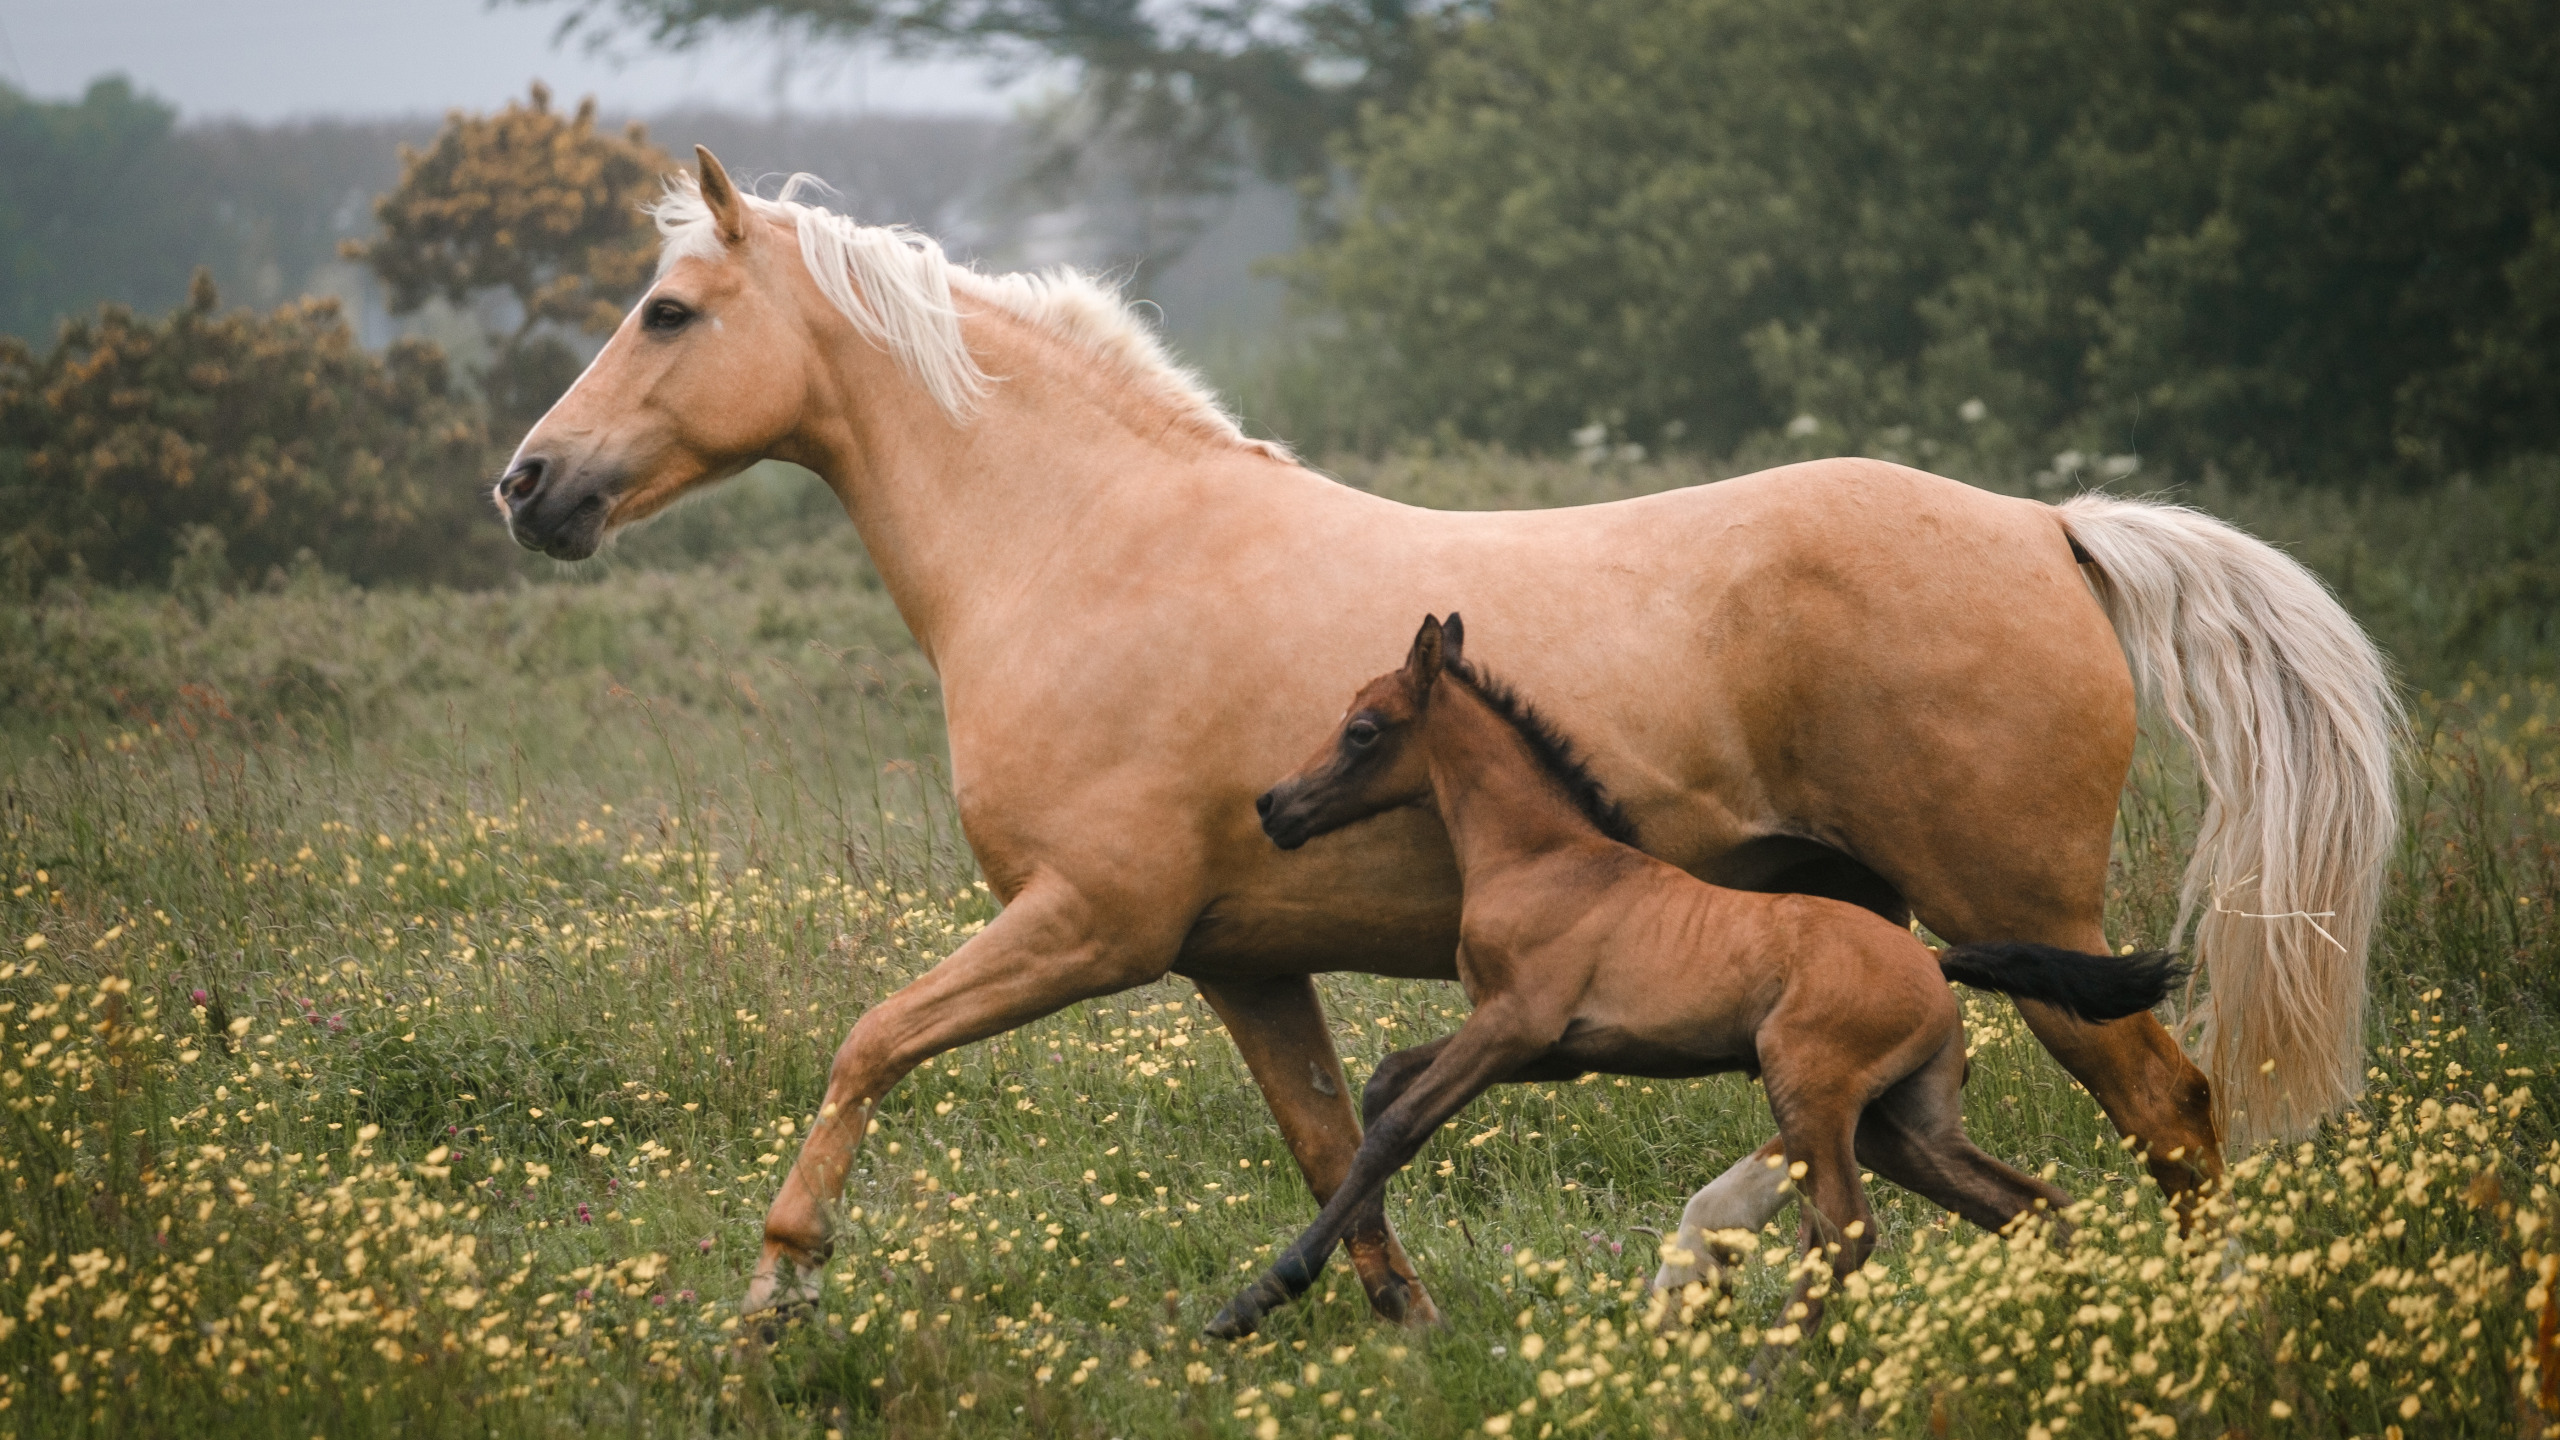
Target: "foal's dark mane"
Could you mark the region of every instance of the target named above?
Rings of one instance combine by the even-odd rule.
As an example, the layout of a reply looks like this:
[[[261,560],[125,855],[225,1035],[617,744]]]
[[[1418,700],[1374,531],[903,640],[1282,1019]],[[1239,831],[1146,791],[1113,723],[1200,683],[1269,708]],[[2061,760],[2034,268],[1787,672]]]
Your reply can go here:
[[[1536,764],[1561,787],[1579,813],[1611,840],[1639,847],[1636,828],[1619,803],[1608,794],[1574,743],[1508,685],[1460,658],[1445,662],[1442,673],[1461,681],[1521,737]]]

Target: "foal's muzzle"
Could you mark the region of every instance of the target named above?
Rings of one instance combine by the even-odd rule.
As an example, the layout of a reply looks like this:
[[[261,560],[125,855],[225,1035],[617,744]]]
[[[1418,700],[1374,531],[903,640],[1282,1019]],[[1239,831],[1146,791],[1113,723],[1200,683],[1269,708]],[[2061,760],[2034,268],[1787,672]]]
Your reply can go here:
[[[1292,851],[1303,846],[1312,837],[1309,823],[1304,816],[1288,805],[1278,786],[1256,798],[1255,807],[1265,834],[1283,851]]]
[[[522,456],[497,484],[494,495],[518,544],[557,559],[575,561],[590,557],[601,543],[615,487],[608,476],[573,472],[556,459],[539,455]]]

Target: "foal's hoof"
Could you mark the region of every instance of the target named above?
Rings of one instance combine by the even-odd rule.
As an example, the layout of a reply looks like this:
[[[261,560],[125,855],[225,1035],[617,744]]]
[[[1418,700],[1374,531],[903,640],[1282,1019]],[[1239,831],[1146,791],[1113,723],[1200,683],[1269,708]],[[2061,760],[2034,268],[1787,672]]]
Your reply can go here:
[[[796,1323],[814,1318],[819,1306],[813,1298],[794,1298],[788,1302],[749,1313],[745,1316],[761,1343],[770,1346],[778,1343],[785,1332]]]
[[[1250,1303],[1250,1297],[1238,1297],[1221,1310],[1205,1327],[1204,1333],[1212,1339],[1239,1340],[1249,1337],[1257,1331],[1262,1312],[1259,1307]]]

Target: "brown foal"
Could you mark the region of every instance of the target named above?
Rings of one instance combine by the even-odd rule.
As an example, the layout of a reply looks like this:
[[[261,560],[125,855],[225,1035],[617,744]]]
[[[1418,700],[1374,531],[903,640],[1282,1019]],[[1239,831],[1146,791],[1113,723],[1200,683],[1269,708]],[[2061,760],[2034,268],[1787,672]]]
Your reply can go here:
[[[1348,1173],[1312,1226],[1210,1324],[1212,1335],[1249,1335],[1266,1312],[1306,1291],[1345,1235],[1383,1225],[1383,1186],[1442,1124],[1493,1083],[1566,1080],[1593,1071],[1672,1079],[1738,1070],[1759,1075],[1779,1130],[1779,1155],[1804,1198],[1801,1242],[1845,1274],[1863,1264],[1875,1241],[1860,1165],[1993,1230],[2031,1209],[2060,1210],[2070,1196],[1981,1153],[1961,1126],[1964,1031],[1949,979],[2057,1006],[2095,1023],[2140,1013],[2160,1002],[2180,970],[2166,951],[2114,958],[2021,943],[1966,944],[1935,955],[1905,928],[1855,904],[1801,895],[1745,892],[1708,884],[1635,848],[1633,828],[1560,735],[1509,691],[1465,662],[1460,617],[1425,620],[1403,667],[1364,686],[1325,747],[1256,802],[1266,834],[1285,850],[1394,808],[1434,806],[1456,850],[1463,897],[1457,970],[1474,1010],[1457,1033],[1386,1057],[1362,1097],[1367,1132]],[[1809,1326],[1819,1306],[1808,1268],[1786,1313]]]

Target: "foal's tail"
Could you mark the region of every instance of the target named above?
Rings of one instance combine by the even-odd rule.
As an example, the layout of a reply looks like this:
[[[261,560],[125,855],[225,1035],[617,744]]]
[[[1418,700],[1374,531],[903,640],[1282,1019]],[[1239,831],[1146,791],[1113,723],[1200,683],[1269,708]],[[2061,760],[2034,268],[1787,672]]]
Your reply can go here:
[[[2187,971],[2172,951],[2150,951],[2127,956],[2095,955],[2021,941],[1954,946],[1940,954],[1941,970],[1948,978],[1971,986],[2059,1006],[2090,1022],[2104,1022],[2139,1014],[2160,1003]]]
[[[2396,834],[2393,750],[2403,720],[2381,656],[2316,577],[2281,552],[2209,516],[2185,508],[2084,494],[2059,506],[2059,520],[2093,572],[2090,581],[2120,640],[2142,695],[2196,751],[2207,797],[2196,849],[2182,887],[2178,936],[2195,924],[2193,950],[2210,979],[2210,993],[2185,1017],[2229,1135],[2238,1144],[2298,1135],[2362,1092],[2367,951],[2388,854]]]

